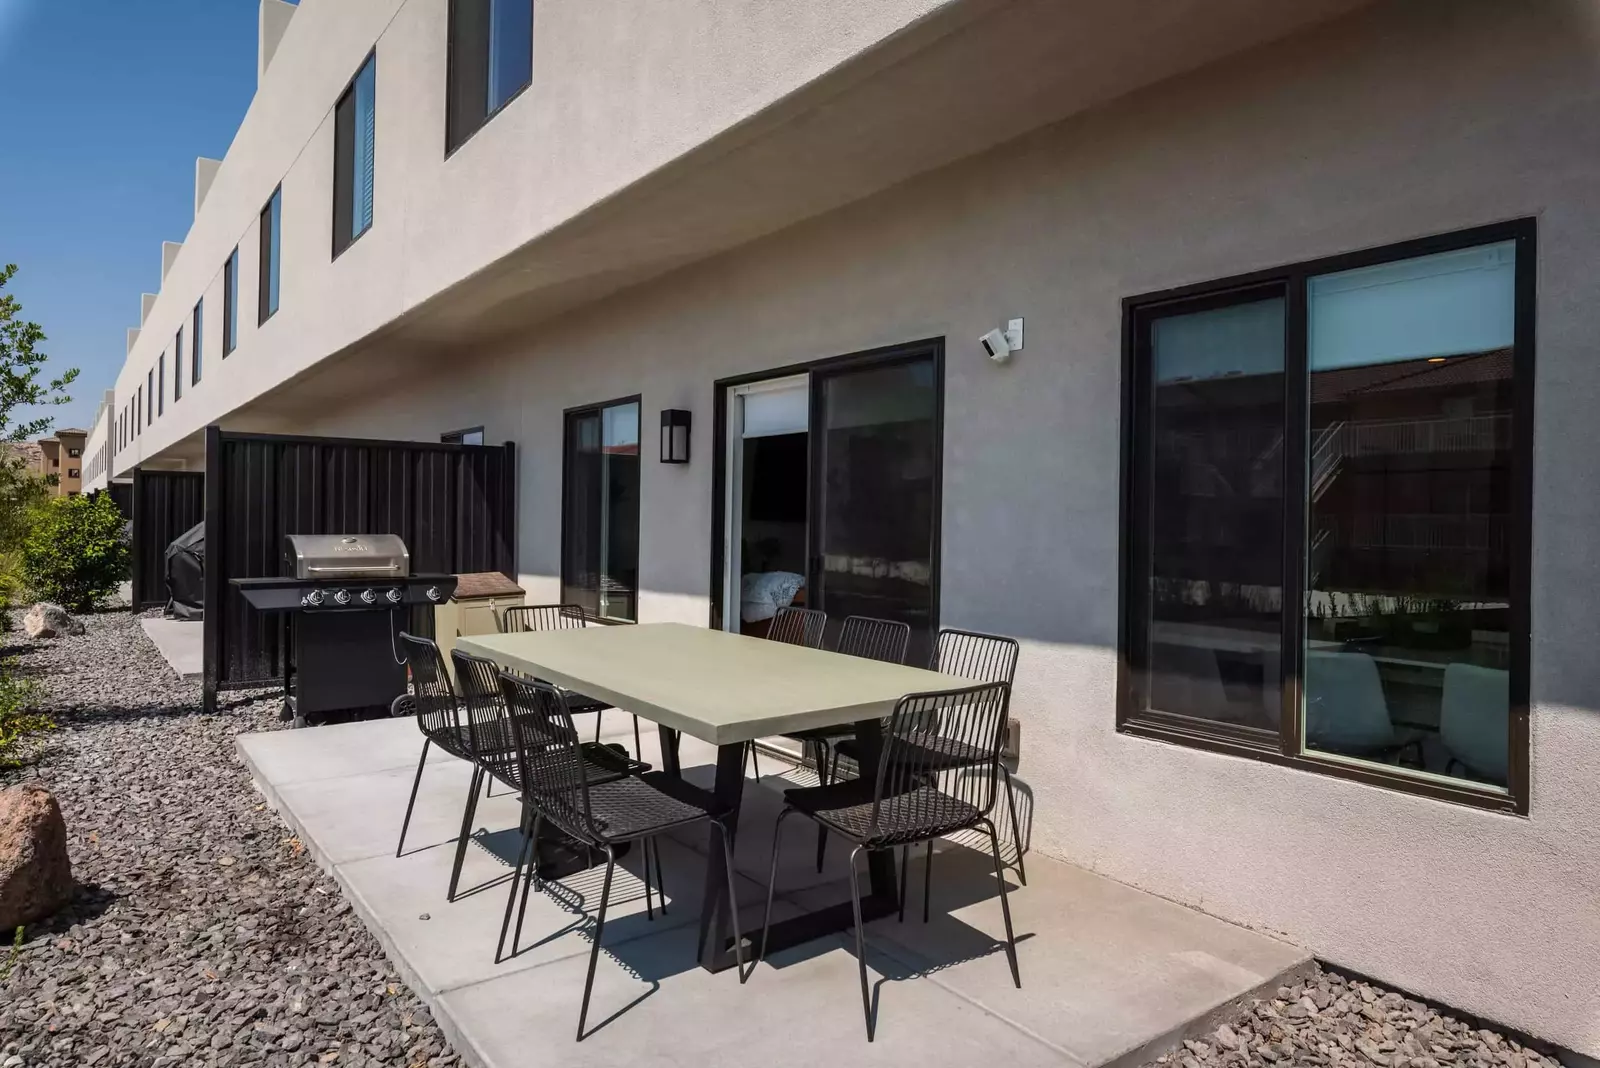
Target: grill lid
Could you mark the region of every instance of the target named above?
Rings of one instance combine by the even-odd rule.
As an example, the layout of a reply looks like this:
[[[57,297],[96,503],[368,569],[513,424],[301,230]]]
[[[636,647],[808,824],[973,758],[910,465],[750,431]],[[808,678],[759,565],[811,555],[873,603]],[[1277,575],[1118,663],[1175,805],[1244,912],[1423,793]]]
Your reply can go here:
[[[410,575],[409,554],[402,538],[392,534],[348,535],[318,535],[292,534],[286,536],[286,559],[293,577],[310,580],[324,579],[331,580],[367,577],[406,577]]]

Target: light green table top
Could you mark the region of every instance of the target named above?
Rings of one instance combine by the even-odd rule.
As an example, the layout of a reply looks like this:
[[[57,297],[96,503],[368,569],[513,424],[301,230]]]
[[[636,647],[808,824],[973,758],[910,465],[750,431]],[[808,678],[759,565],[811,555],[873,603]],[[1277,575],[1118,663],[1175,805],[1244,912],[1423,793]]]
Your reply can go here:
[[[901,695],[974,686],[972,679],[682,624],[660,623],[460,637],[457,648],[622,709],[715,745],[735,744],[766,736],[889,716]]]

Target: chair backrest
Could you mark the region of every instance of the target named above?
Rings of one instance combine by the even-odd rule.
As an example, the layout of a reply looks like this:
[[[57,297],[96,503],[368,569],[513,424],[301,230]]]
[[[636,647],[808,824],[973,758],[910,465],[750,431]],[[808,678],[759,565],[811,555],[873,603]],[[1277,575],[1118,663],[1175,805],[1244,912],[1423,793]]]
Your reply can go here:
[[[1440,741],[1451,755],[1472,770],[1503,784],[1507,782],[1508,770],[1510,694],[1509,671],[1463,663],[1454,663],[1447,666],[1444,674],[1440,721]]]
[[[499,667],[491,660],[453,649],[451,655],[457,682],[459,705],[467,731],[468,747],[474,757],[499,756],[504,759],[510,759],[510,731],[506,723],[507,709],[499,682]]]
[[[508,633],[583,628],[586,624],[586,617],[583,607],[573,604],[551,604],[510,607],[502,610],[499,621],[501,632]]]
[[[1305,737],[1308,744],[1320,749],[1345,753],[1370,753],[1392,748],[1397,742],[1375,660],[1368,653],[1312,650],[1305,653],[1304,679]]]
[[[907,695],[898,700],[885,731],[868,837],[892,836],[909,824],[925,828],[950,823],[952,815],[967,806],[985,816],[994,805],[1011,688],[1006,682],[989,682],[966,688]],[[918,789],[932,782],[940,783],[937,791]],[[953,811],[946,800],[953,797],[959,803]],[[962,770],[940,776],[954,766]]]
[[[844,620],[836,645],[836,651],[843,654],[899,664],[904,664],[911,628],[905,623],[858,615],[848,617]]]
[[[930,669],[980,682],[1002,682],[1013,685],[1019,645],[1015,639],[1003,636],[947,628],[940,630],[929,665]]]
[[[439,648],[433,640],[400,632],[399,641],[409,667],[416,704],[419,729],[428,736],[456,735],[459,724],[459,711],[456,697]],[[457,744],[452,738],[451,748]]]
[[[772,618],[767,635],[769,640],[821,649],[827,620],[826,614],[820,610],[790,606],[780,609]]]
[[[580,838],[596,838],[599,830],[593,824],[585,761],[564,692],[547,683],[502,671],[498,680],[506,707],[525,797],[560,829]]]

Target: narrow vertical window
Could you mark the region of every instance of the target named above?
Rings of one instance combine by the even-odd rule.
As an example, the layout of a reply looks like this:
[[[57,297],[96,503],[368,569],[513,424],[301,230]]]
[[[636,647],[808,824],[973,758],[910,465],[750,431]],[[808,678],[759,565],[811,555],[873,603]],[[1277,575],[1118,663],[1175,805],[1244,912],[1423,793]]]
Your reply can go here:
[[[224,359],[233,352],[237,344],[238,311],[237,307],[238,249],[235,248],[226,262],[224,269],[223,354]]]
[[[637,616],[640,483],[640,403],[636,399],[568,412],[566,416],[563,487],[563,524],[562,603],[577,604],[601,619],[635,620]]]
[[[335,111],[334,229],[333,254],[336,258],[372,225],[375,139],[375,56],[368,59],[338,102]]]
[[[157,370],[156,396],[157,416],[164,414],[164,405],[166,389],[166,355],[162,354],[158,359]]]
[[[281,246],[282,191],[280,187],[275,190],[260,213],[259,240],[258,303],[258,323],[264,323],[279,310]]]
[[[181,399],[183,388],[183,328],[179,327],[176,335],[173,356],[174,378],[174,401]]]
[[[145,420],[146,424],[153,422],[155,415],[155,399],[156,395],[154,385],[154,368],[147,372],[147,381],[145,389]]]
[[[191,366],[192,376],[190,381],[194,384],[198,384],[202,379],[203,333],[203,299],[195,305],[192,315]]]
[[[447,151],[455,150],[531,82],[533,0],[452,0],[450,18],[447,124]]]

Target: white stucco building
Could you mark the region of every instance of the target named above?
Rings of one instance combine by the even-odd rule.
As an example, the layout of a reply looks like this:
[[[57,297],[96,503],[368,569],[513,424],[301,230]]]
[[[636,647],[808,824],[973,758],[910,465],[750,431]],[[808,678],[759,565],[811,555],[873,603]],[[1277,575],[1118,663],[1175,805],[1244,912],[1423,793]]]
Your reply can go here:
[[[635,620],[757,625],[734,592],[797,574],[810,605],[1011,634],[1023,643],[1014,699],[1034,849],[1304,945],[1327,961],[1600,1058],[1600,630],[1593,414],[1600,402],[1593,275],[1600,234],[1600,7],[1588,0],[1158,0],[813,0],[535,0],[526,13],[453,34],[448,0],[263,0],[260,88],[224,160],[199,162],[194,225],[164,263],[89,451],[110,444],[88,488],[142,466],[202,468],[204,427],[348,436],[517,442],[520,579],[534,601],[570,600]],[[657,462],[664,411],[690,412],[688,464]],[[1022,348],[996,363],[978,339],[1021,318]]]

